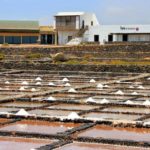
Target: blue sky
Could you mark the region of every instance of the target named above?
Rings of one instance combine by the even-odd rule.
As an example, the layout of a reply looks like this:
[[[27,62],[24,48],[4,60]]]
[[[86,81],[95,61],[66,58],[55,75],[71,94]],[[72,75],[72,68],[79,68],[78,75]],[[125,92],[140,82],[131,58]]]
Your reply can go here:
[[[150,10],[149,8],[150,4],[150,0],[0,0],[0,7],[1,5],[0,14],[0,20],[39,20],[42,25],[52,24],[53,22],[53,15],[60,11],[79,11],[92,12],[96,13],[97,16],[101,24],[150,24]]]

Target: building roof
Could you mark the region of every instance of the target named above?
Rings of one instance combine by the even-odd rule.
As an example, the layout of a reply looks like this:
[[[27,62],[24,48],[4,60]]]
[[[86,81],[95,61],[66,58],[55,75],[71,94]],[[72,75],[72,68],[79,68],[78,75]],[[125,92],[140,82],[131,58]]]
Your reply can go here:
[[[37,21],[14,21],[4,20],[0,20],[0,30],[8,30],[6,29],[10,30],[8,29],[13,30],[39,30],[39,22]]]
[[[40,33],[54,33],[55,31],[54,27],[52,26],[40,26]]]
[[[55,15],[56,16],[80,16],[84,14],[84,12],[60,12]]]

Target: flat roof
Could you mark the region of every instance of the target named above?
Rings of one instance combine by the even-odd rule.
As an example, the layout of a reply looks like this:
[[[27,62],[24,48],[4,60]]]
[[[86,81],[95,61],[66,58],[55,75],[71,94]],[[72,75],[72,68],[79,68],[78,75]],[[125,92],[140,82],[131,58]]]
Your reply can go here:
[[[24,21],[10,20],[0,20],[0,30],[39,30],[39,21]]]
[[[56,17],[59,16],[79,16],[84,14],[84,12],[60,12],[55,15]]]

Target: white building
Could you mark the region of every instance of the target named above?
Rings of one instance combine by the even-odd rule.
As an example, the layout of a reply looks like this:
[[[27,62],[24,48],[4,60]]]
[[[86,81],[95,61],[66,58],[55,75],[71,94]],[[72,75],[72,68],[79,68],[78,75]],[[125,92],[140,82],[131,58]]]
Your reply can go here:
[[[58,44],[62,45],[67,43],[74,38],[78,37],[82,38],[86,30],[93,26],[98,26],[99,24],[99,23],[95,15],[96,14],[91,13],[77,12],[61,12],[56,15],[55,16],[55,24],[54,26],[58,33]]]
[[[60,12],[62,13],[58,13],[55,17],[55,29],[57,30],[58,34],[58,44],[62,45],[67,44],[70,40],[71,42],[69,43],[74,44],[79,43],[83,41],[86,42],[98,42],[102,43],[107,42],[150,42],[150,25],[100,25],[97,18],[95,14],[91,13],[77,12]],[[79,42],[74,42],[77,41]]]

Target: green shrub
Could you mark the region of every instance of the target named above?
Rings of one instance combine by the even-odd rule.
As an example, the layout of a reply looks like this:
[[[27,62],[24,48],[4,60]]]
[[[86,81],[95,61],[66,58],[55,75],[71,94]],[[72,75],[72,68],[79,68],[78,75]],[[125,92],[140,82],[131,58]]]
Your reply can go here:
[[[44,55],[40,53],[30,53],[25,56],[27,59],[38,59],[44,57]]]
[[[0,54],[0,60],[3,60],[5,58],[5,54],[1,53]]]

